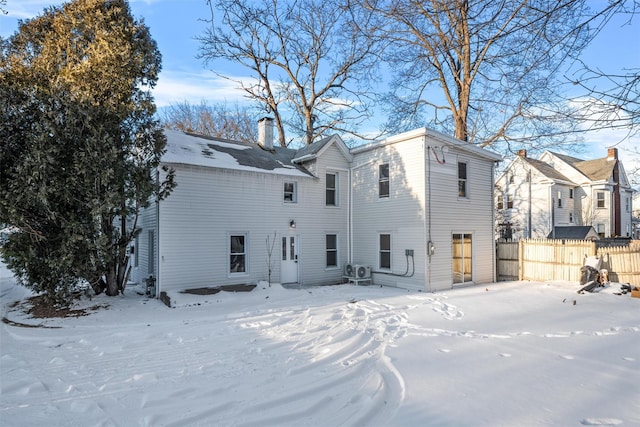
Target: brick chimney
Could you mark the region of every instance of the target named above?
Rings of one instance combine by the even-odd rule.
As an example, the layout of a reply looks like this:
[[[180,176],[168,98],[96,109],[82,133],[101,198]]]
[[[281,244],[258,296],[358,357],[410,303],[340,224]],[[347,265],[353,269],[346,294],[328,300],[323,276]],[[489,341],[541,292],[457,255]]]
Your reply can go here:
[[[264,148],[268,150],[273,149],[273,133],[274,135],[273,126],[273,119],[269,117],[264,117],[258,121],[258,144]]]
[[[517,151],[517,155],[520,157],[526,158],[527,156],[527,151],[526,149],[522,149]]]
[[[607,160],[610,161],[614,160],[618,160],[618,149],[616,148],[611,147],[609,148],[608,149]]]

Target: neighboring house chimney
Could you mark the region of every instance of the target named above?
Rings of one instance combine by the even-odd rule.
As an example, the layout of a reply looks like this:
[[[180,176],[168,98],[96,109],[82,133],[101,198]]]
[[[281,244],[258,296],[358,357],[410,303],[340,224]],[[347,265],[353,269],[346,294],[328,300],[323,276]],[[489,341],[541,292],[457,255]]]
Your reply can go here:
[[[527,156],[527,151],[526,149],[522,149],[517,151],[517,155],[520,157],[526,158]]]
[[[273,149],[273,119],[269,117],[264,117],[258,121],[258,143],[264,148],[269,150]]]
[[[609,161],[618,159],[618,149],[616,148],[608,148],[608,153],[607,160]]]

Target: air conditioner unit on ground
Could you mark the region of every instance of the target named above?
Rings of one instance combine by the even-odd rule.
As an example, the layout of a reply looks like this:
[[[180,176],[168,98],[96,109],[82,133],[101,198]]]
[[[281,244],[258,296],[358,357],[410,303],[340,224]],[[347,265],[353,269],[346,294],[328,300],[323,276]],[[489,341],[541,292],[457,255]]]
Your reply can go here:
[[[347,263],[344,268],[344,276],[347,277],[355,277],[355,274],[356,270],[353,264]]]
[[[358,279],[363,279],[370,278],[371,276],[371,267],[362,265],[356,265],[355,268],[355,277]]]

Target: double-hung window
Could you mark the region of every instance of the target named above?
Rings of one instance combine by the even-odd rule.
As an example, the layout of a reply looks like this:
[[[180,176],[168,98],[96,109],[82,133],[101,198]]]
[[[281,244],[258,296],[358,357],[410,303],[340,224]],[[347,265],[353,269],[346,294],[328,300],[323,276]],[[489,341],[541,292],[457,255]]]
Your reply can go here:
[[[247,257],[246,248],[246,234],[238,234],[234,235],[230,235],[229,248],[229,271],[231,274],[238,273],[244,273],[247,271],[246,266]]]
[[[326,234],[325,238],[326,242],[326,267],[338,267],[338,257],[337,238],[337,234]]]
[[[507,209],[513,209],[513,195],[509,194],[507,196],[507,204],[506,202]]]
[[[503,210],[504,208],[504,199],[503,195],[498,195],[497,198],[497,209],[499,210]]]
[[[562,208],[562,192],[560,191],[557,192],[558,207],[561,208]]]
[[[458,196],[463,198],[467,197],[467,163],[459,162],[458,165]]]
[[[605,193],[603,192],[597,192],[596,197],[596,204],[597,208],[605,208]]]
[[[287,203],[297,203],[296,184],[295,182],[284,182],[284,202]]]
[[[326,206],[337,206],[337,191],[338,177],[337,173],[326,173]]]
[[[389,192],[390,188],[389,183],[389,163],[385,163],[380,165],[379,166],[379,198],[389,198]]]
[[[379,267],[382,269],[391,269],[391,234],[379,234]]]

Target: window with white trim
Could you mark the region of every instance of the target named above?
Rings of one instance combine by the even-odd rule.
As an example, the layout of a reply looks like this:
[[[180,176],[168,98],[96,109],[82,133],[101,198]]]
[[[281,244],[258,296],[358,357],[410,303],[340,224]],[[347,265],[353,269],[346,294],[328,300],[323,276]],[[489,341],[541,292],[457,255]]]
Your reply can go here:
[[[284,193],[283,199],[285,203],[297,203],[297,183],[295,182],[284,182],[284,188],[283,195]]]
[[[337,234],[325,234],[326,248],[326,267],[338,267],[338,255],[337,238]]]
[[[458,197],[467,197],[467,163],[462,162],[458,162]]]
[[[389,163],[385,163],[380,165],[379,166],[379,198],[388,198],[390,189],[389,180]]]
[[[605,208],[605,193],[603,192],[597,192],[596,197],[596,204],[597,208]]]
[[[379,265],[380,269],[391,269],[391,234],[379,234]]]
[[[247,234],[236,234],[229,236],[229,270],[230,274],[241,273],[246,273],[247,259]]]
[[[507,209],[513,209],[513,195],[509,194],[507,196],[507,201],[506,205]]]
[[[336,173],[326,173],[326,206],[337,206],[337,202],[338,200],[337,196],[338,174]]]
[[[499,210],[503,210],[504,208],[504,196],[500,194],[500,195],[497,196],[497,209]]]
[[[562,208],[562,191],[558,191],[557,194],[558,207],[561,208]]]

